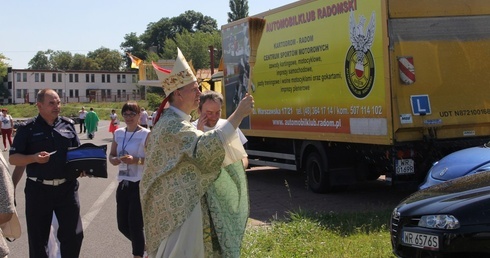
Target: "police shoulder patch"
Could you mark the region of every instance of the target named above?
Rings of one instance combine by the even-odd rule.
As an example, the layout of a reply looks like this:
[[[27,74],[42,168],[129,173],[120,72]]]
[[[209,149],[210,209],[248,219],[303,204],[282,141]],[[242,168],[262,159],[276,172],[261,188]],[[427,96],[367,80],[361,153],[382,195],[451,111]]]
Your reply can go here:
[[[35,118],[31,118],[25,121],[20,122],[19,126],[25,126],[33,124],[36,120]]]
[[[71,119],[67,117],[62,116],[60,117],[61,119],[62,120],[69,123],[74,124],[76,123]]]

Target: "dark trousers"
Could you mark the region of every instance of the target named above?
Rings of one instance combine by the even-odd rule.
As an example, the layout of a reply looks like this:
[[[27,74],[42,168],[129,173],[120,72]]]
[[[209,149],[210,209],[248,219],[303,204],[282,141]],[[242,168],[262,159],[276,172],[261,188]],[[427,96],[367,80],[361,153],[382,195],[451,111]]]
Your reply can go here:
[[[117,212],[117,222],[119,231],[127,238],[131,241],[132,247],[132,254],[135,256],[143,256],[145,247],[144,230],[142,211],[139,192],[139,182],[132,182],[124,180],[120,182],[116,192]]]
[[[80,207],[78,195],[78,181],[69,181],[57,186],[49,186],[27,179],[25,190],[26,203],[25,204],[29,249],[29,256],[32,258],[47,258],[47,246],[51,226],[53,211],[56,215],[59,225],[57,236],[60,243],[61,258],[75,258],[79,256],[83,238],[83,229],[80,214]]]
[[[82,133],[82,127],[83,129],[83,133],[87,132],[86,131],[85,123],[84,122],[85,119],[80,119],[80,133]]]

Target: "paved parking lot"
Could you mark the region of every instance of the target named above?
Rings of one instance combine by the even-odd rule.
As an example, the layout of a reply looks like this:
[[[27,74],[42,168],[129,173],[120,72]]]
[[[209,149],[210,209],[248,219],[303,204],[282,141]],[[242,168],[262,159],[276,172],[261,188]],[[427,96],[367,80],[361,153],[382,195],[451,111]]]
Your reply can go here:
[[[266,222],[273,218],[284,218],[288,211],[292,211],[299,210],[317,212],[351,212],[361,210],[393,208],[404,198],[414,191],[413,187],[401,187],[395,188],[387,185],[381,178],[376,181],[367,182],[354,185],[339,192],[324,194],[317,194],[312,192],[307,189],[306,178],[304,174],[293,171],[283,170],[271,167],[254,167],[247,170],[247,175],[249,184],[250,200],[250,217],[255,223]]]

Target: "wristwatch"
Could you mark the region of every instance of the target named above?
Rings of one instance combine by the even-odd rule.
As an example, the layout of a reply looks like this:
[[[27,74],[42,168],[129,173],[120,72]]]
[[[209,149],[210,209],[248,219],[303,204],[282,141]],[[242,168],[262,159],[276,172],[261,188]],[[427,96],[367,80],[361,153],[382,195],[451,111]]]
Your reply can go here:
[[[138,158],[138,163],[136,164],[141,165],[142,165],[142,159],[140,158]]]

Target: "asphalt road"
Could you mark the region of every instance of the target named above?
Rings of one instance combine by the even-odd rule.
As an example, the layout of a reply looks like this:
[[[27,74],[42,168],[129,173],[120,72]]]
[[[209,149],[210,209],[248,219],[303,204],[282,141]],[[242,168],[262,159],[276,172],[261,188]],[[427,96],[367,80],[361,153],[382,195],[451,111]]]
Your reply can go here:
[[[331,194],[315,194],[307,190],[305,176],[301,173],[283,170],[271,167],[254,167],[247,170],[250,199],[250,225],[259,225],[267,222],[274,218],[281,219],[285,217],[289,211],[299,210],[317,212],[337,212],[392,208],[402,199],[411,193],[412,189],[395,189],[386,185],[382,179],[370,182],[352,186],[340,192]],[[108,179],[92,178],[80,178],[80,187],[79,192],[85,239],[82,246],[81,257],[132,257],[130,243],[117,229],[115,198],[117,167],[108,164]],[[23,229],[23,236],[9,245],[11,252],[8,258],[24,258],[28,256],[27,234],[25,230],[24,196],[25,176],[16,189],[17,209]],[[110,147],[112,136],[108,131],[108,121],[101,121],[98,132],[94,140],[89,140],[85,134],[79,134],[82,143],[89,142],[99,145],[106,144]],[[8,158],[7,152],[3,152],[4,157]]]
[[[81,212],[84,231],[84,239],[81,252],[81,257],[132,257],[130,243],[117,229],[116,218],[116,213],[115,190],[117,186],[117,167],[108,163],[108,179],[94,178],[79,178],[80,183],[79,194],[81,206]],[[25,221],[25,199],[23,190],[25,186],[25,174],[23,178],[18,184],[16,191],[17,210],[23,231],[20,238],[11,243],[8,243],[10,250],[9,258],[24,258],[28,257],[28,252],[27,235]],[[112,134],[108,132],[108,127],[109,121],[101,121],[95,139],[89,140],[85,134],[78,134],[82,143],[90,142],[99,145],[107,144],[109,150],[112,139]],[[3,152],[4,157],[8,158],[7,152]],[[10,170],[13,171],[12,165]]]

